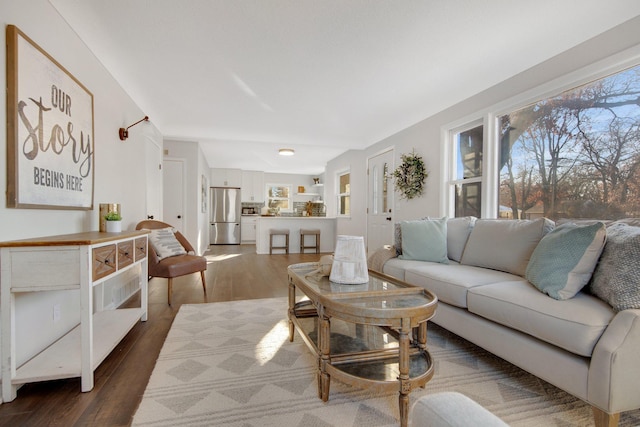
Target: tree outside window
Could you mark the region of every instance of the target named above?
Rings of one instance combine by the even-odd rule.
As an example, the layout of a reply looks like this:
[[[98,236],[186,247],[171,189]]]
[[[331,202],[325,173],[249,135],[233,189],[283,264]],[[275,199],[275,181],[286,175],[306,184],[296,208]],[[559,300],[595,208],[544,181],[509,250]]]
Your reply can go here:
[[[528,219],[544,216],[556,220],[562,218],[586,218],[615,219],[640,216],[640,65],[504,115],[499,118],[500,173],[499,203],[502,210],[508,211],[510,217]]]
[[[285,184],[266,184],[267,202],[267,207],[271,209],[277,209],[282,212],[292,212],[292,207],[291,197],[292,193],[291,190],[292,186]]]

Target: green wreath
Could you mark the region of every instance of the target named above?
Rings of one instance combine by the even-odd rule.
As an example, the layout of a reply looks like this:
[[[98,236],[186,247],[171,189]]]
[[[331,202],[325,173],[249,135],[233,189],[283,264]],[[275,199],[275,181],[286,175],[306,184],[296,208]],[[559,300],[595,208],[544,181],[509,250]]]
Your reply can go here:
[[[402,164],[395,169],[392,174],[395,180],[395,190],[401,193],[401,198],[412,199],[416,197],[421,196],[424,190],[424,185],[428,174],[425,170],[425,165],[423,159],[413,151],[411,154],[401,154]]]

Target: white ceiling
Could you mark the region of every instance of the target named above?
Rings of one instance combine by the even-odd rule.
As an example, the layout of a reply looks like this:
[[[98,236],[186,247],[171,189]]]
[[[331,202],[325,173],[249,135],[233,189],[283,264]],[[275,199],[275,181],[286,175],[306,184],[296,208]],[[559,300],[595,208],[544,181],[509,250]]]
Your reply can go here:
[[[167,139],[201,141],[210,167],[230,167],[271,172],[321,174],[327,161],[349,149],[362,149],[433,114],[640,14],[639,0],[181,0],[49,0]],[[297,155],[287,158],[277,155],[277,148],[294,147]]]

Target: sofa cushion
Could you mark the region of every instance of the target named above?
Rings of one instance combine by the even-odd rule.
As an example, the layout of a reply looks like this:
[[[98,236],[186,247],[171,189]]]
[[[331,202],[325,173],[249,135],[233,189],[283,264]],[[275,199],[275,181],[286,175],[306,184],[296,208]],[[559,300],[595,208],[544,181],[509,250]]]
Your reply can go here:
[[[447,253],[449,259],[458,262],[461,260],[463,253],[465,247],[476,220],[476,218],[472,216],[466,216],[468,217],[450,218],[447,222]]]
[[[632,226],[622,222],[616,222],[607,227],[607,241],[590,285],[590,292],[607,302],[617,311],[628,309],[640,309],[640,276],[638,272],[638,262],[640,258],[640,227]]]
[[[414,267],[423,266],[427,263],[423,261],[409,260],[405,260],[398,258],[392,258],[385,262],[382,272],[388,275],[404,281],[405,279],[405,271],[409,268]]]
[[[447,218],[442,219],[407,221],[400,222],[402,233],[402,254],[398,257],[402,259],[427,261],[442,263],[448,263],[447,252]]]
[[[477,219],[471,233],[460,262],[464,264],[494,269],[524,276],[531,254],[543,236],[553,229],[553,222],[545,218],[539,218],[535,220],[517,220]]]
[[[407,266],[404,280],[413,285],[422,287],[436,294],[440,301],[463,308],[467,308],[467,291],[471,288],[497,282],[521,280],[525,281],[524,279],[509,273],[471,266],[452,263],[448,265],[433,263],[425,263],[415,266]]]
[[[579,293],[572,299],[560,301],[548,298],[525,280],[515,282],[505,282],[470,288],[468,294],[468,311],[498,323],[520,331],[576,354],[590,357],[597,342],[615,314],[614,310],[609,305],[597,298],[584,293]]]
[[[539,290],[555,299],[562,300],[571,298],[585,286],[590,280],[603,248],[606,240],[606,229],[602,221],[591,225],[577,225],[573,223],[566,223],[556,228],[543,237],[532,254],[524,276]]]

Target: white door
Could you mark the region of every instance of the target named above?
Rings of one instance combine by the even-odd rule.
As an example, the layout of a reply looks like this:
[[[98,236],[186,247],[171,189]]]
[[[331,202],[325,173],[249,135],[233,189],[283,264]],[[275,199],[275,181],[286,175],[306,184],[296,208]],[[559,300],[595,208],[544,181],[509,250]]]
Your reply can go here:
[[[367,250],[369,254],[384,245],[393,244],[393,192],[393,182],[391,176],[393,169],[394,152],[392,148],[372,157],[368,158],[368,187],[367,230]]]
[[[145,134],[146,184],[146,211],[147,219],[151,219],[162,220],[163,177],[162,168],[162,147],[151,137]]]
[[[171,225],[184,234],[184,200],[186,188],[184,183],[185,179],[184,175],[185,169],[184,161],[179,159],[164,159],[164,170],[163,174],[164,180],[163,203],[163,221]]]

